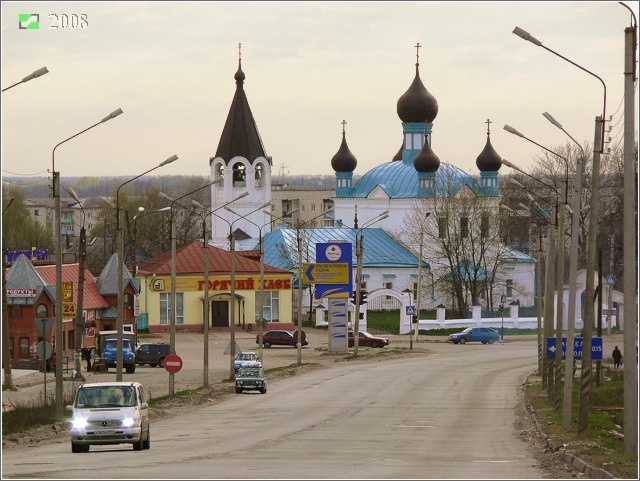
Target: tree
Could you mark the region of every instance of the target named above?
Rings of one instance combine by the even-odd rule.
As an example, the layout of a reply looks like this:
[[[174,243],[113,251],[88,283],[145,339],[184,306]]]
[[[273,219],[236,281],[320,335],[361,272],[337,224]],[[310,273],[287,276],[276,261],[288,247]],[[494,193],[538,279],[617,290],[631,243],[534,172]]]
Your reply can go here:
[[[4,248],[11,250],[26,250],[36,246],[39,249],[47,249],[52,250],[54,245],[53,233],[50,227],[43,225],[35,219],[31,217],[27,208],[25,196],[20,189],[14,187],[7,190],[3,188],[3,205],[2,228]],[[13,199],[9,208],[5,209],[12,197]]]

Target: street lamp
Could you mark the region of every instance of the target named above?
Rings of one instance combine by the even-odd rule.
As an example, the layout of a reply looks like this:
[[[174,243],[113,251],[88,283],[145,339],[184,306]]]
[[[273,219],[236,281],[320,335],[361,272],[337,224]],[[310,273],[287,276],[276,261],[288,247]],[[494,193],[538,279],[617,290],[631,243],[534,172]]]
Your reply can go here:
[[[76,316],[75,323],[75,351],[74,358],[75,370],[78,377],[81,377],[81,349],[84,347],[83,342],[84,337],[83,332],[85,327],[84,323],[83,308],[84,281],[85,277],[84,272],[85,268],[86,250],[86,238],[85,221],[86,215],[82,203],[75,192],[72,188],[68,188],[67,190],[73,199],[77,202],[81,209],[83,215],[82,226],[80,232],[78,250],[79,261],[78,282],[78,295]]]
[[[156,169],[173,162],[179,158],[174,154],[156,166],[126,181],[119,186],[116,192],[116,231],[118,248],[117,261],[118,288],[117,297],[117,352],[116,375],[116,381],[122,381],[123,355],[123,340],[124,318],[124,240],[120,225],[120,214],[119,193],[121,188],[125,185]]]
[[[55,296],[56,330],[56,341],[55,345],[57,361],[56,368],[56,417],[62,420],[64,412],[63,409],[63,378],[62,367],[64,335],[63,330],[62,303],[62,248],[61,215],[60,182],[59,173],[55,169],[55,152],[58,147],[64,143],[113,118],[123,113],[122,109],[117,109],[104,118],[100,121],[64,140],[60,142],[53,148],[52,155],[52,161],[53,193],[55,208],[55,223],[56,249],[56,292]]]
[[[175,355],[175,333],[177,312],[176,303],[176,264],[177,244],[175,224],[174,203],[184,208],[186,208],[177,202],[177,201],[198,191],[211,186],[222,181],[221,177],[207,184],[182,195],[178,198],[174,199],[160,191],[161,196],[171,201],[170,211],[171,210],[170,222],[171,224],[171,292],[169,305],[170,315],[170,353]],[[174,392],[175,373],[169,372],[169,397],[173,398]]]
[[[258,340],[258,347],[259,351],[258,356],[259,361],[263,363],[263,345],[264,323],[264,246],[262,232],[262,228],[270,224],[275,220],[281,219],[284,216],[277,217],[266,210],[262,212],[272,217],[270,221],[260,226],[248,219],[245,220],[257,227],[259,231],[260,266],[260,294],[259,298],[260,314],[258,322],[259,331]],[[289,215],[298,212],[298,209],[293,209],[286,214]],[[225,209],[237,215],[240,215],[226,206]]]
[[[46,66],[37,70],[30,74],[25,77],[20,81],[1,90],[3,92],[22,83],[24,83],[48,73],[48,70]]]
[[[567,158],[528,138],[509,125],[505,125],[504,129],[513,134],[523,138],[528,141],[563,160],[565,164],[564,196],[564,202],[559,214],[558,226],[559,238],[558,236],[557,285],[557,304],[556,327],[556,349],[561,351],[564,311],[564,270],[565,248],[565,220],[568,201],[569,162]],[[562,401],[561,395],[562,373],[562,360],[557,350],[555,357],[555,363],[554,403],[556,413],[560,412],[560,408]],[[577,232],[572,241],[572,245],[577,245]],[[530,177],[546,186],[547,184],[534,177]],[[567,339],[567,347],[566,351],[573,350],[568,347],[574,344],[569,344]],[[573,224],[577,229],[577,222],[574,216]],[[549,114],[545,114],[546,119],[553,119]],[[577,209],[579,210],[579,197]]]
[[[206,224],[206,218],[202,214],[202,224],[205,270],[204,275],[203,332],[204,337],[203,374],[203,383],[204,387],[209,387],[209,356],[208,358],[209,350],[208,344],[209,338],[209,312],[210,308],[209,303],[209,245],[207,237]],[[248,195],[248,192],[244,192],[232,200],[222,206],[210,211],[193,199],[192,203],[209,214]]]
[[[572,206],[573,215],[571,231],[570,268],[570,276],[569,303],[565,363],[563,409],[563,428],[567,430],[571,428],[571,420],[573,385],[574,350],[568,346],[574,346],[574,338],[576,311],[577,269],[579,224],[578,219],[581,207],[581,198],[586,158],[584,150],[580,144],[547,112],[542,115],[555,126],[564,132],[578,147],[582,153],[581,159],[577,160],[574,185],[573,208]]]
[[[5,251],[4,235],[2,235],[2,264],[3,268],[2,279],[2,344],[4,384],[7,386],[12,386],[12,381],[10,348],[9,329],[8,323],[7,288],[6,272],[7,262],[7,254]],[[8,201],[7,205],[3,208],[2,213],[3,216],[16,197],[11,197]]]
[[[137,218],[145,215],[139,215],[146,210],[143,206],[139,206],[138,211],[131,221],[134,225],[134,234],[132,239],[133,243],[131,252],[132,262],[132,273],[134,278],[137,272],[136,271],[136,257],[137,259],[136,250],[137,224]]]
[[[592,342],[592,328],[594,320],[594,300],[595,296],[594,281],[597,234],[597,226],[599,203],[600,154],[604,153],[606,107],[606,86],[601,77],[545,46],[537,39],[522,29],[516,26],[513,33],[534,44],[541,47],[575,66],[599,80],[604,88],[602,116],[595,119],[594,151],[592,169],[591,209],[589,215],[589,228],[587,236],[587,256],[585,308],[584,312],[583,339],[581,369],[581,389],[578,422],[578,435],[583,438],[587,433],[589,403],[592,375],[592,360],[591,356]]]
[[[212,212],[212,214],[227,223],[229,226],[230,250],[231,254],[231,274],[230,299],[231,307],[230,311],[231,323],[230,333],[231,331],[230,348],[230,375],[229,379],[234,379],[235,373],[234,363],[235,357],[235,305],[236,301],[235,296],[235,234],[233,231],[233,225],[238,221],[245,218],[251,214],[266,207],[271,205],[271,201],[268,201],[257,208],[238,218],[231,222],[224,218]]]

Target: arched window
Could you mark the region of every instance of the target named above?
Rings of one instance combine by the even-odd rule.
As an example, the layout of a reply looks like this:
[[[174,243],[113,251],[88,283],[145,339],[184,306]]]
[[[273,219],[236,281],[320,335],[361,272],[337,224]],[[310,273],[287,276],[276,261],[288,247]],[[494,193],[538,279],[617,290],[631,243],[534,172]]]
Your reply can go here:
[[[264,169],[262,164],[258,163],[255,167],[255,187],[262,187],[263,185],[263,179]]]
[[[123,299],[124,303],[124,307],[131,308],[133,307],[133,296],[130,294],[129,293],[125,293]]]
[[[36,313],[36,317],[41,318],[46,318],[47,316],[47,306],[44,304],[39,304],[37,307]]]
[[[220,178],[224,179],[224,164],[220,163],[216,166],[215,171],[215,179]],[[222,186],[224,185],[224,180],[222,180],[219,185]]]
[[[233,187],[244,187],[246,184],[246,178],[245,165],[240,162],[238,162],[233,165]]]

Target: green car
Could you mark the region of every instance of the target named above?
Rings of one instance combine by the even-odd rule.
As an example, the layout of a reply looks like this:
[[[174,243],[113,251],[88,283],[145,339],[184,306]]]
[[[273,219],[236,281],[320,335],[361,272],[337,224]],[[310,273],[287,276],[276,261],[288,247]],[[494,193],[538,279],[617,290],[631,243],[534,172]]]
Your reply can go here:
[[[236,393],[240,393],[244,390],[257,390],[263,394],[267,392],[267,382],[265,373],[263,368],[259,367],[248,367],[244,368],[240,368],[235,380],[235,389]]]

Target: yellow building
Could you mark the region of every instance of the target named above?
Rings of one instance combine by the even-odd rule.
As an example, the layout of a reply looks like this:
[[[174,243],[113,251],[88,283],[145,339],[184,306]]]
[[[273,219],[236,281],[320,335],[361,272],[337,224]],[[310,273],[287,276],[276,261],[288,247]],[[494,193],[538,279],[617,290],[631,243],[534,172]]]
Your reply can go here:
[[[235,251],[235,261],[234,313],[236,329],[254,330],[258,327],[256,323],[262,314],[265,321],[265,329],[290,329],[294,327],[292,316],[292,273],[264,264],[264,275],[263,302],[260,301],[261,266],[258,253],[254,251]],[[195,241],[176,250],[176,330],[202,332],[204,315],[205,254],[203,241]],[[171,252],[166,252],[152,258],[139,262],[137,276],[141,281],[138,307],[138,329],[148,327],[151,333],[168,332],[171,322],[169,301],[172,291],[171,278]],[[231,324],[231,252],[208,245],[209,266],[208,271],[209,289],[207,305],[209,309],[209,328],[228,328]]]

